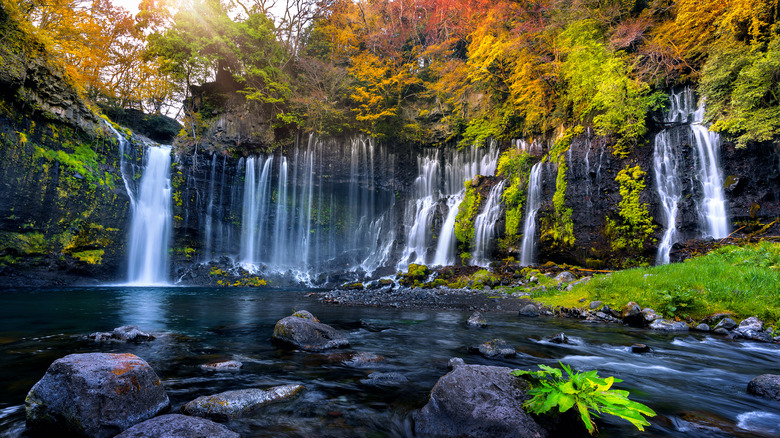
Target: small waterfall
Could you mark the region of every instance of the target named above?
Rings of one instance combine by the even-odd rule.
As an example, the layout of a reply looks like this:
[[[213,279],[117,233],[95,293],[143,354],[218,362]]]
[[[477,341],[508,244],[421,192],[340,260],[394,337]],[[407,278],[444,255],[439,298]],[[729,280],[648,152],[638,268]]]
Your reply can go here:
[[[202,260],[207,261],[212,258],[212,238],[214,221],[214,206],[216,170],[217,164],[217,156],[215,153],[212,157],[210,173],[208,199],[208,205],[207,203],[204,231],[205,239]]]
[[[418,177],[413,186],[413,198],[407,205],[404,216],[404,224],[407,231],[406,245],[397,266],[398,269],[403,269],[412,263],[437,265],[441,266],[455,264],[455,245],[454,226],[458,208],[465,195],[464,182],[478,175],[494,175],[498,164],[499,150],[496,141],[492,141],[485,147],[476,145],[460,150],[452,149],[446,150],[440,155],[438,150],[428,152],[425,156],[418,158]],[[435,244],[431,227],[435,213],[444,202],[448,208],[447,215],[438,233],[438,238]],[[431,255],[427,251],[435,245],[435,252]],[[440,169],[444,169],[443,176]]]
[[[246,159],[243,203],[241,248],[240,261],[247,266],[258,264],[260,258],[259,253],[264,228],[267,217],[268,198],[270,200],[270,173],[274,157],[270,156],[266,159],[259,157],[250,157]],[[256,177],[258,169],[260,169],[259,177]]]
[[[700,216],[705,237],[710,236],[716,239],[727,237],[729,233],[727,216],[725,206],[725,199],[723,187],[723,180],[720,168],[720,136],[702,125],[704,114],[704,102],[695,111],[691,128],[694,134],[695,141],[698,154],[697,167],[698,178],[703,187],[704,196],[700,208]]]
[[[669,132],[665,130],[656,134],[654,149],[654,166],[656,186],[664,215],[665,225],[665,230],[658,248],[656,264],[667,264],[670,260],[670,251],[672,246],[677,240],[676,220],[679,202],[682,195],[682,186],[678,174],[678,163],[677,157],[673,150]]]
[[[167,146],[147,147],[147,162],[140,183],[138,198],[134,203],[129,248],[128,280],[131,285],[153,285],[166,284],[168,275],[168,245],[172,224],[171,201],[170,162],[171,147]]]
[[[495,226],[501,211],[501,205],[500,201],[503,191],[505,182],[502,180],[491,189],[483,210],[475,219],[475,248],[472,261],[475,265],[487,267],[490,262],[489,253],[495,233]]]
[[[722,178],[719,165],[720,139],[718,134],[710,131],[703,125],[704,107],[703,101],[697,108],[693,93],[690,89],[685,89],[681,93],[670,93],[670,107],[663,121],[670,126],[655,136],[654,164],[656,187],[661,202],[665,223],[664,233],[658,248],[656,260],[658,264],[670,263],[670,249],[679,239],[676,223],[680,200],[684,196],[680,172],[681,168],[682,152],[679,147],[682,141],[672,136],[672,132],[679,134],[679,130],[687,126],[696,153],[693,159],[694,172],[690,174],[691,186],[701,186],[701,194],[694,193],[699,215],[699,226],[703,237],[722,238],[728,236],[728,220],[726,212]]]
[[[527,193],[527,201],[523,231],[523,238],[521,248],[521,257],[520,262],[521,266],[528,266],[534,263],[536,240],[536,216],[541,205],[542,191],[542,181],[541,176],[543,165],[541,161],[533,165],[530,173],[529,182]]]

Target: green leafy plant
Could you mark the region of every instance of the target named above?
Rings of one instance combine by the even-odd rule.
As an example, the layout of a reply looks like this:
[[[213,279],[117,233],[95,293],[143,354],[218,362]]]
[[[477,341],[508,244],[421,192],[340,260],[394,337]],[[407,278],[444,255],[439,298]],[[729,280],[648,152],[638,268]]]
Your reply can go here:
[[[604,413],[625,419],[642,431],[649,423],[643,416],[656,416],[652,409],[642,404],[628,399],[628,391],[611,389],[613,383],[622,381],[611,376],[604,379],[600,378],[595,370],[581,373],[572,371],[571,367],[561,363],[561,367],[566,371],[568,378],[564,379],[562,370],[539,364],[540,371],[513,370],[512,375],[531,379],[532,389],[527,393],[533,397],[525,402],[523,407],[533,414],[549,413],[555,407],[561,414],[576,406],[582,421],[590,434],[595,436],[599,433],[592,416],[598,418],[600,414]]]
[[[661,297],[663,305],[662,312],[665,316],[672,317],[679,315],[687,316],[686,311],[690,311],[692,307],[696,304],[696,296],[694,292],[688,289],[676,285],[673,289],[665,291]]]

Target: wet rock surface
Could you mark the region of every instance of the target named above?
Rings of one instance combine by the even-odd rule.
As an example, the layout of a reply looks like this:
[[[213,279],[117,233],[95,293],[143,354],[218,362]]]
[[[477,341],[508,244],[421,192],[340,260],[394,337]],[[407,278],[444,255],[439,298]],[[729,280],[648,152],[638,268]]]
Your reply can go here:
[[[241,361],[229,360],[227,361],[219,361],[207,363],[200,366],[202,369],[210,371],[237,371],[241,369],[243,365]]]
[[[69,355],[53,362],[42,379],[35,384],[28,394],[25,403],[28,430],[44,435],[57,431],[60,435],[65,431],[72,434],[91,437],[110,437],[169,408],[170,403],[160,380],[152,368],[142,359],[132,354],[87,353]]]
[[[303,350],[316,352],[334,348],[348,346],[349,342],[343,333],[325,324],[319,322],[308,311],[299,311],[291,316],[284,318],[276,323],[273,333],[272,338],[276,342],[292,346]]]
[[[99,332],[93,333],[88,336],[89,339],[99,342],[106,341],[133,342],[144,342],[154,340],[154,336],[148,333],[141,331],[137,325],[127,325],[125,326],[117,327],[111,332]]]
[[[439,380],[431,391],[429,402],[415,415],[415,432],[418,436],[441,437],[467,436],[476,437],[543,437],[548,435],[522,408],[522,402],[529,398],[526,393],[528,386],[526,382],[511,375],[509,368],[455,363],[454,369]]]
[[[473,354],[478,354],[488,359],[493,359],[510,358],[516,356],[516,350],[503,339],[493,339],[482,344],[469,347],[468,351]]]
[[[183,405],[182,410],[185,414],[224,420],[224,419],[240,417],[253,410],[269,404],[291,399],[305,389],[302,385],[284,385],[266,389],[248,389],[229,391],[214,395],[200,397]]]
[[[409,382],[408,378],[397,372],[389,372],[385,373],[381,372],[373,372],[367,376],[367,378],[359,380],[362,385],[380,387],[398,387],[407,385]]]
[[[747,393],[775,400],[780,401],[780,375],[770,374],[764,374],[754,378],[747,384]]]
[[[473,328],[482,328],[487,326],[487,322],[479,311],[475,311],[469,318],[466,323],[468,327]]]
[[[114,438],[239,438],[240,435],[230,430],[224,426],[204,418],[189,416],[178,414],[167,414],[147,420],[132,427],[119,434]]]

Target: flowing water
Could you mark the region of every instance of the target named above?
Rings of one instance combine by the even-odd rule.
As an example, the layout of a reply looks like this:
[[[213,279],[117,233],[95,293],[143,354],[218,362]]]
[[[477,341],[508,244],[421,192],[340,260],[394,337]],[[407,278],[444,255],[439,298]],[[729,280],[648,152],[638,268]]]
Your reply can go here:
[[[523,237],[521,247],[520,265],[527,266],[534,264],[536,241],[536,216],[541,205],[542,197],[542,180],[541,175],[544,164],[542,160],[533,165],[530,173],[524,225],[523,228]]]
[[[146,165],[143,170],[137,197],[132,204],[132,218],[128,254],[128,284],[143,286],[168,283],[168,249],[172,223],[171,200],[170,163],[171,147],[167,146],[147,147]]]
[[[264,388],[285,384],[303,384],[307,389],[296,399],[259,409],[245,417],[228,421],[225,425],[244,436],[293,437],[316,436],[345,437],[411,437],[413,411],[422,407],[437,379],[447,373],[447,360],[459,356],[469,363],[533,369],[539,364],[556,365],[560,361],[581,370],[598,369],[601,376],[613,375],[624,381],[615,387],[631,391],[631,399],[647,404],[659,414],[644,433],[617,419],[606,417],[600,425],[601,437],[681,437],[777,436],[780,432],[780,410],[775,402],[745,394],[748,381],[757,375],[777,372],[780,350],[776,345],[737,341],[695,333],[675,334],[549,318],[521,318],[510,312],[486,312],[487,329],[466,329],[467,311],[413,310],[331,306],[318,302],[305,291],[265,291],[238,289],[120,287],[116,288],[6,289],[0,295],[0,436],[21,438],[24,428],[24,397],[52,361],[67,354],[93,352],[130,352],[146,360],[158,373],[172,402],[172,413],[197,396],[244,388]],[[308,309],[324,322],[346,332],[351,347],[324,353],[309,353],[276,348],[270,341],[275,322],[298,309]],[[96,343],[86,340],[87,334],[127,324],[136,324],[158,337],[150,343]],[[515,358],[491,361],[467,353],[467,347],[501,337],[518,350]],[[402,373],[410,382],[401,388],[371,388],[359,382],[373,371]],[[238,372],[215,373],[202,370],[199,365],[222,359],[240,360],[244,365]],[[383,356],[385,360],[360,366],[349,362],[349,353],[366,352]],[[651,354],[631,354],[630,345],[637,342],[651,346]],[[557,345],[544,339],[563,331],[572,343]],[[696,421],[718,424],[718,428],[696,427]]]
[[[501,211],[501,205],[500,201],[502,196],[505,182],[503,180],[492,187],[483,208],[482,212],[476,216],[474,224],[475,240],[475,245],[472,263],[478,266],[487,267],[492,260],[491,251],[496,232],[495,227]]]
[[[699,216],[699,226],[702,236],[718,239],[728,236],[728,219],[725,206],[725,198],[719,160],[720,148],[720,138],[718,134],[710,131],[703,123],[705,109],[703,101],[697,107],[692,90],[687,89],[670,95],[670,107],[664,118],[667,128],[658,133],[655,138],[654,161],[655,181],[665,222],[664,233],[658,248],[656,263],[661,264],[669,263],[671,247],[679,240],[676,224],[680,201],[684,195],[691,195],[695,199]],[[693,161],[694,172],[691,172],[694,193],[683,193],[682,174],[686,171],[681,164],[684,157],[683,144],[689,139],[695,150]]]

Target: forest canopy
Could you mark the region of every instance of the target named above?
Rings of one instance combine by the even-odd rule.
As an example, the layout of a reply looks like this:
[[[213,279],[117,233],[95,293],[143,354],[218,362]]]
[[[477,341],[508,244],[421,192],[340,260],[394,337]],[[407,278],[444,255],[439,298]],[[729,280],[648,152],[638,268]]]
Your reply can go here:
[[[275,126],[333,135],[358,132],[405,141],[433,144],[454,141],[467,143],[483,139],[548,138],[577,126],[586,126],[610,139],[618,156],[644,141],[650,112],[663,108],[669,87],[693,86],[707,102],[707,117],[713,128],[736,139],[739,145],[772,139],[780,133],[780,31],[777,0],[681,0],[625,1],[492,0],[288,0],[284,5],[265,0],[141,0],[135,16],[106,0],[2,0],[4,9],[29,34],[45,46],[53,62],[60,65],[83,95],[92,101],[157,113],[174,114],[180,119],[201,123],[219,112],[219,108],[181,108],[197,88],[229,76],[236,93],[268,114]]]

